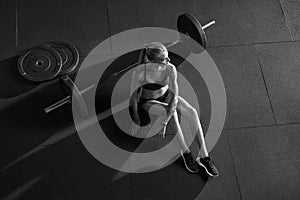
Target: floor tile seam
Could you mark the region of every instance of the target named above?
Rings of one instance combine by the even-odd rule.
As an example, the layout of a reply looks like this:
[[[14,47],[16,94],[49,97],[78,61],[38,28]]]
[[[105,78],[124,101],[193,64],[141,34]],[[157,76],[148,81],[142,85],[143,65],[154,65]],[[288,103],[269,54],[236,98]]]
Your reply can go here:
[[[132,200],[134,200],[134,191],[133,182],[133,178],[131,173],[129,173],[129,179],[131,192],[131,196],[130,194]]]
[[[300,122],[296,122],[294,123],[280,123],[276,124],[262,125],[254,126],[240,127],[232,128],[228,128],[222,129],[226,131],[235,130],[248,129],[261,128],[274,127],[279,126],[277,127],[283,126],[296,125],[300,125]]]
[[[283,15],[285,21],[285,25],[289,32],[290,37],[293,42],[294,40],[294,39],[289,26],[288,25],[288,20],[285,12],[283,8],[283,6],[280,0],[278,0],[279,2],[280,8]]]
[[[293,43],[300,43],[300,40],[296,40],[296,39],[294,40],[289,40],[277,41],[265,42],[261,42],[245,43],[229,44],[219,45],[215,45],[207,46],[206,50],[217,48],[234,47],[248,46],[253,45],[259,45],[276,44]]]
[[[15,45],[17,48],[19,41],[19,11],[18,13],[19,9],[19,4],[18,0],[15,0]]]
[[[236,163],[235,163],[233,154],[232,149],[232,145],[230,141],[231,141],[230,138],[231,137],[230,134],[227,137],[227,142],[229,146],[229,150],[231,155],[231,159],[233,166],[234,173],[236,181],[238,186],[238,190],[240,195],[241,200],[243,200],[244,199],[242,193],[240,183],[237,172],[236,167]]]
[[[277,126],[278,123],[277,122],[275,113],[271,98],[267,83],[264,72],[263,71],[261,62],[259,57],[256,52],[255,50],[255,54],[257,59],[261,74],[264,84],[268,99],[269,103],[272,113],[274,121]],[[254,49],[256,50],[256,48],[254,45]]]
[[[109,0],[106,0],[106,12],[108,27],[108,33],[109,37],[112,37],[112,33],[110,20],[109,13]],[[109,42],[110,46],[110,53],[114,52],[113,51],[112,46],[112,42],[110,38]]]

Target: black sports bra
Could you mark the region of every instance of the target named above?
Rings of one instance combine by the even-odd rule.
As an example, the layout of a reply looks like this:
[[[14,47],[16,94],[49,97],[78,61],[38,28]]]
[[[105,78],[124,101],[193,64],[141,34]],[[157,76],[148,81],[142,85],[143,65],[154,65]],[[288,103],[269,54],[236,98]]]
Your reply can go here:
[[[166,83],[168,76],[167,77],[166,75],[164,79],[160,81],[156,81],[155,83],[148,82],[146,78],[146,64],[144,64],[144,79],[142,83],[142,88],[146,89],[147,90],[158,90],[165,86],[166,84]]]

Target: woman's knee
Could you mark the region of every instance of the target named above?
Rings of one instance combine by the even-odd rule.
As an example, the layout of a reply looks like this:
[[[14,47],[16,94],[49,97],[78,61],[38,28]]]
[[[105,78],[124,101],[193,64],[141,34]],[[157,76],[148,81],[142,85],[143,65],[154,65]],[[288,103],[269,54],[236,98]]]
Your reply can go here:
[[[191,105],[183,98],[179,96],[178,99],[180,104],[178,105],[180,105],[180,109],[184,115],[187,115],[187,117],[199,117],[199,114],[196,108],[195,108]]]
[[[154,102],[146,102],[146,103],[142,105],[143,110],[150,114],[151,113],[156,114],[154,115],[159,115],[159,116],[167,114],[166,113],[166,109],[164,105],[162,104],[161,104]]]

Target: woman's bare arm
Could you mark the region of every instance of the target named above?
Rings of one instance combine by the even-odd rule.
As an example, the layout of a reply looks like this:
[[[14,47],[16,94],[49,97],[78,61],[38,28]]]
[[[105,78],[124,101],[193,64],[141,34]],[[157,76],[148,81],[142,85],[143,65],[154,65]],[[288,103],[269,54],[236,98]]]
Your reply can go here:
[[[137,103],[139,101],[139,97],[138,90],[137,90],[140,84],[139,83],[138,73],[137,70],[134,70],[132,74],[131,82],[130,97],[133,95],[132,100],[132,105],[134,121],[137,123],[141,122],[140,121],[138,114],[138,110]]]
[[[168,112],[167,113],[167,117],[165,123],[166,125],[176,110],[177,105],[178,101],[178,94],[179,92],[177,80],[177,71],[174,65],[170,64],[167,67],[169,79],[169,88],[171,91],[171,98],[168,106],[167,107]]]

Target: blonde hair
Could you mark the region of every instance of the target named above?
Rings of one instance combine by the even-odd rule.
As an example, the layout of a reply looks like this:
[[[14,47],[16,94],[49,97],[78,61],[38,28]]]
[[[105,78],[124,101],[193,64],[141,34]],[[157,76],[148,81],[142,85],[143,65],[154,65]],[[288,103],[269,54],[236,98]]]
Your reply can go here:
[[[165,59],[166,57],[166,53],[168,53],[167,49],[162,43],[158,42],[152,42],[150,43],[145,45],[145,61],[152,62],[160,61]]]

